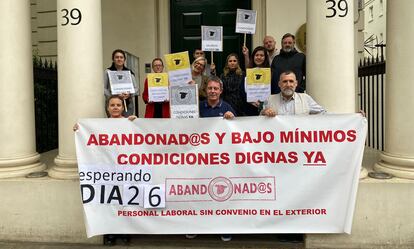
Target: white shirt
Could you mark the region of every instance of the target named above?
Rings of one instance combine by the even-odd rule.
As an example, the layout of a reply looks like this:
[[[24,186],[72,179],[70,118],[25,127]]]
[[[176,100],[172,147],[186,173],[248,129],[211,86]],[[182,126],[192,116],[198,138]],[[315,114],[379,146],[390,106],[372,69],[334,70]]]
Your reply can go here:
[[[312,98],[312,97],[304,93],[296,93],[289,99],[284,98],[281,94],[271,95],[268,100],[264,104],[264,108],[271,108],[274,110],[276,110],[278,115],[285,115],[308,114],[315,114],[324,113],[327,111],[323,107],[316,103]]]

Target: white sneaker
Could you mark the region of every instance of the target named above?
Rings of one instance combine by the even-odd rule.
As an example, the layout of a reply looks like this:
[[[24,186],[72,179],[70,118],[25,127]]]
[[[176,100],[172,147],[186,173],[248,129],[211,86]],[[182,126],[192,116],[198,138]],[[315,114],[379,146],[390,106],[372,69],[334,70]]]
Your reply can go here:
[[[221,240],[225,242],[227,242],[232,240],[232,236],[230,235],[221,235]]]

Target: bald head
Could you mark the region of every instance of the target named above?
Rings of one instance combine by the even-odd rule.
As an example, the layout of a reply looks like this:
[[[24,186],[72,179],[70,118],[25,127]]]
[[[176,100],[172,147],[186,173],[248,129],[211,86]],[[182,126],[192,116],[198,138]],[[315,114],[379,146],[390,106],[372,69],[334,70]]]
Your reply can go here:
[[[275,49],[276,43],[274,37],[268,35],[264,37],[263,41],[263,45],[269,53],[272,53]]]

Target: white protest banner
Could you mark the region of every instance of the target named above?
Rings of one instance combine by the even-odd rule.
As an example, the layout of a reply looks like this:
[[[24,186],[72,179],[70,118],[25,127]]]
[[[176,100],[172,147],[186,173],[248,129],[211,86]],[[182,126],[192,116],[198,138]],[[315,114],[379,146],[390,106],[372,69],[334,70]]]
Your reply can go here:
[[[111,93],[115,95],[117,94],[126,93],[135,93],[135,89],[133,83],[132,77],[130,71],[107,71],[111,89]]]
[[[170,86],[183,86],[188,85],[188,84],[192,79],[191,71],[190,62],[188,54],[188,51],[184,51],[186,52],[181,52],[172,54],[168,54],[164,55],[169,77],[169,80]]]
[[[271,72],[270,68],[248,68],[246,71],[246,79],[245,86],[247,98],[247,102],[266,101],[271,93]]]
[[[103,234],[224,234],[259,233],[350,233],[367,128],[367,121],[359,114],[327,115],[260,117],[245,117],[228,120],[219,118],[179,119],[137,119],[132,122],[125,119],[84,119],[79,121],[79,127],[75,137],[87,237]]]
[[[198,93],[198,85],[194,85],[178,86],[174,86],[170,87],[170,108],[171,118],[199,118]]]
[[[236,33],[253,34],[255,34],[256,27],[256,23],[257,11],[253,10],[237,9],[236,26]]]
[[[148,98],[150,102],[163,102],[167,100],[169,100],[169,87],[168,74],[166,73],[150,73],[147,75],[148,83],[148,90],[149,98]]]
[[[201,26],[202,42],[202,50],[205,51],[223,51],[223,27],[221,26]]]

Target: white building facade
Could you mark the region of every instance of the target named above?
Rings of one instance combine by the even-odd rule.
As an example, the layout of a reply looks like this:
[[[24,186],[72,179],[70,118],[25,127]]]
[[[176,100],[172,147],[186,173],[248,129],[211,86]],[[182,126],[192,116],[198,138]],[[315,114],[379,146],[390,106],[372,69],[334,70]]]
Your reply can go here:
[[[365,15],[364,26],[364,39],[366,51],[365,50],[364,56],[367,57],[380,55],[380,48],[374,45],[381,44],[386,44],[386,14],[387,10],[386,6],[387,2],[386,0],[364,0],[364,11]]]

